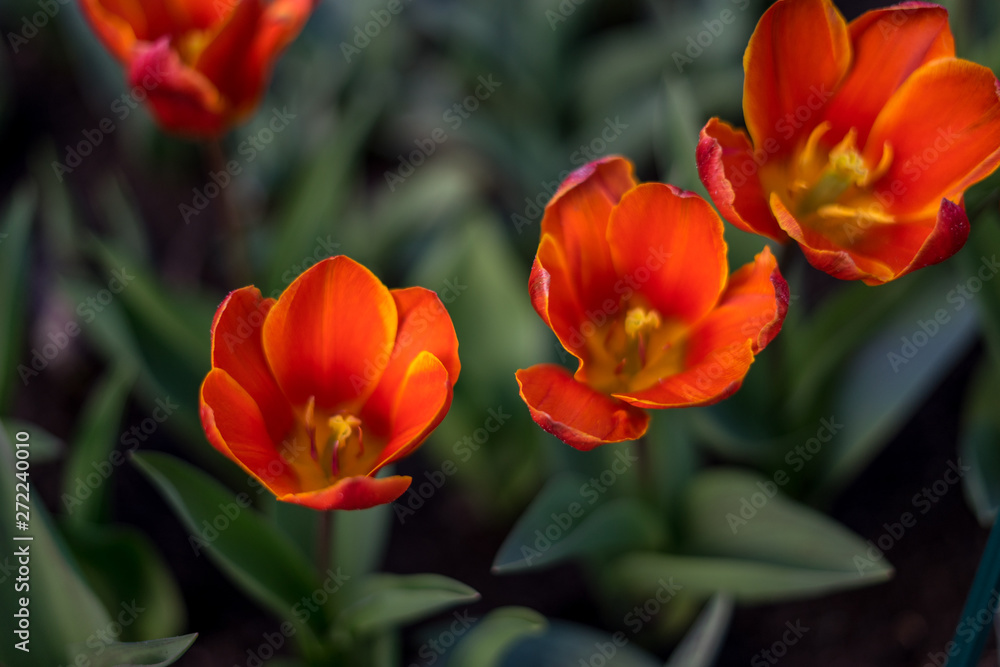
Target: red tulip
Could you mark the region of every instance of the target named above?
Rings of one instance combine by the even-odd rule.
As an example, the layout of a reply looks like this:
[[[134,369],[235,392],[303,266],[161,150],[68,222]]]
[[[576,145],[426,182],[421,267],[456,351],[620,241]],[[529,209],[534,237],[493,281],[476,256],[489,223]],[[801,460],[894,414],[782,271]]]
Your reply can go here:
[[[210,442],[282,500],[319,509],[362,509],[397,499],[409,486],[411,479],[405,476],[375,477],[381,468],[413,452],[441,421],[449,409],[460,368],[457,339],[450,317],[434,292],[419,287],[388,290],[369,270],[345,256],[324,260],[303,273],[276,299],[264,299],[254,286],[233,291],[220,305],[212,329],[212,368],[201,387],[200,406],[203,426]]]
[[[157,120],[165,129],[183,134],[206,137],[216,136],[247,118],[255,109],[269,81],[274,63],[282,51],[300,32],[316,4],[316,0],[216,0],[212,2],[193,0],[80,0],[82,9],[98,36],[126,69],[130,86],[143,91]]]
[[[753,261],[729,275],[722,222],[707,202],[696,195],[660,183],[636,184],[629,161],[615,156],[590,163],[568,177],[545,209],[541,239],[529,282],[533,306],[565,348],[580,361],[575,375],[551,363],[517,371],[521,395],[538,425],[575,448],[586,450],[603,443],[636,439],[646,431],[649,418],[644,409],[708,405],[729,396],[739,388],[755,357],[780,330],[788,304],[788,289],[767,247]]]
[[[724,217],[739,228],[781,241],[796,240],[811,264],[835,277],[880,284],[952,256],[965,242],[970,226],[962,203],[965,190],[994,171],[1000,162],[1000,85],[990,69],[956,57],[946,9],[926,2],[909,2],[869,12],[848,24],[829,0],[779,0],[761,17],[745,54],[744,114],[749,134],[713,118],[702,131],[697,153],[700,176]]]

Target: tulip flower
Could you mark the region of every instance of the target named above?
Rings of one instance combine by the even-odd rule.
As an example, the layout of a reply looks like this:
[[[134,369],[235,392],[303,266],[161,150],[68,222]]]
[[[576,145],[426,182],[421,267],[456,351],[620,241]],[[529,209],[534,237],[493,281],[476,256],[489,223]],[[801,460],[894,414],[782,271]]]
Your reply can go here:
[[[956,57],[946,9],[926,2],[909,2],[868,12],[848,24],[829,0],[779,0],[766,11],[752,35],[744,59],[743,106],[747,133],[713,117],[703,129],[697,151],[699,174],[723,216],[737,227],[781,242],[796,241],[812,265],[838,278],[879,285],[949,257],[964,245],[970,227],[963,203],[964,191],[993,172],[1000,162],[1000,85],[990,69]]]
[[[574,375],[559,365],[543,364],[516,372],[521,395],[538,425],[572,446],[585,451],[604,443],[636,439],[648,430],[648,409],[708,405],[733,394],[740,386],[755,357],[780,330],[788,305],[788,289],[768,248],[730,276],[722,221],[707,202],[695,194],[659,183],[636,184],[631,163],[621,157],[610,157],[588,164],[567,177],[547,206],[542,221],[541,239],[530,277],[530,296],[535,309],[565,349],[580,361]]]
[[[212,367],[202,385],[200,396],[201,421],[210,443],[283,501],[320,509],[362,509],[397,499],[410,486],[410,476],[375,477],[379,470],[414,451],[448,413],[460,367],[457,339],[450,317],[434,292],[419,287],[388,290],[369,270],[345,256],[325,259],[299,276],[277,299],[265,298],[252,286],[235,290],[220,304],[212,328]]]
[[[269,81],[274,63],[282,51],[298,35],[316,4],[316,0],[218,0],[211,2],[199,0],[80,0],[82,9],[97,35],[114,56],[125,67],[134,98],[147,98],[153,114],[163,128],[177,133],[202,137],[216,137],[252,114]]]

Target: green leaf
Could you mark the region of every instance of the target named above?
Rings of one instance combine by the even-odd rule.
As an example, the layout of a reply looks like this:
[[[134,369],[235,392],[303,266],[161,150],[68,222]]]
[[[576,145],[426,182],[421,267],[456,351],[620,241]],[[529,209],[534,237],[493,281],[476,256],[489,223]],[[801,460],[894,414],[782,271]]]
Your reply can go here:
[[[308,626],[301,621],[303,610],[301,600],[310,598],[320,588],[309,564],[285,536],[250,507],[251,499],[246,492],[235,496],[211,477],[183,461],[161,453],[147,452],[131,456],[133,461],[169,502],[189,532],[188,541],[198,555],[202,550],[244,591],[274,613],[294,623],[308,633],[307,640],[313,640],[326,626],[323,614],[306,614]]]
[[[111,621],[106,610],[84,580],[74,560],[61,541],[36,489],[31,484],[29,530],[16,530],[14,507],[0,514],[0,541],[13,547],[6,553],[4,567],[16,567],[15,551],[27,547],[30,559],[30,604],[29,608],[30,648],[33,665],[58,665],[75,659],[67,647],[72,644],[83,644],[89,639],[94,642],[99,631],[106,631]],[[0,497],[13,500],[15,496],[16,470],[15,448],[6,436],[5,429],[0,428]],[[9,590],[0,597],[0,612],[8,628],[13,627],[14,614],[19,612],[19,597]],[[13,635],[0,644],[0,664],[22,664],[24,653],[14,648]],[[16,541],[12,538],[31,536],[31,541]]]
[[[145,535],[132,527],[122,526],[110,526],[67,521],[64,525],[64,536],[82,570],[107,608],[117,612],[119,607],[131,603],[144,610],[133,623],[124,628],[120,639],[132,641],[173,635],[182,628],[185,614],[182,598],[170,570],[156,549]]]
[[[660,526],[661,520],[636,498],[617,498],[600,505],[576,519],[570,512],[573,505],[565,505],[542,518],[542,522],[523,526],[519,521],[517,539],[513,531],[500,549],[506,559],[501,565],[494,562],[493,573],[504,574],[521,571],[537,566],[544,567],[572,558],[593,557],[604,558],[635,549],[648,549],[661,547],[665,538]],[[577,502],[581,512],[585,503]],[[525,537],[525,530],[530,530],[531,534]]]
[[[456,648],[447,662],[448,667],[498,667],[502,664],[505,653],[514,645],[527,637],[536,636],[544,632],[547,626],[547,618],[533,610],[522,607],[504,607],[491,612],[474,626]]]
[[[88,663],[94,667],[166,667],[175,663],[192,645],[199,635],[195,633],[181,636],[135,643],[118,643],[107,646],[102,654]]]
[[[1000,505],[1000,413],[996,406],[996,399],[1000,392],[1000,372],[996,364],[991,363],[981,367],[975,376],[963,416],[959,442],[960,456],[971,469],[963,478],[965,494],[979,521],[985,527],[992,525]]]
[[[352,576],[361,576],[380,569],[386,546],[388,542],[392,513],[391,504],[383,504],[365,510],[338,512],[334,518],[333,543],[333,564],[341,567]]]
[[[210,339],[209,332],[215,308],[207,302],[189,295],[184,296],[167,292],[161,280],[141,269],[139,262],[127,260],[116,250],[93,236],[91,242],[96,257],[109,272],[120,271],[128,276],[128,280],[116,297],[120,298],[134,318],[144,326],[144,331],[151,336],[177,360],[181,362],[191,371],[197,373],[203,372],[210,357]]]
[[[30,256],[29,247],[29,234],[37,202],[36,189],[28,185],[20,185],[0,216],[0,408],[9,404],[14,380],[18,375],[15,369],[18,364],[24,325],[23,306],[24,297],[28,292],[24,280]]]
[[[798,568],[819,573],[847,573],[853,578],[872,583],[888,579],[893,569],[882,559],[859,572],[855,558],[867,554],[868,546],[862,539],[828,517],[785,496],[776,482],[745,471],[733,469],[711,469],[698,476],[689,491],[685,522],[688,532],[684,545],[688,551],[709,556],[732,557]]]
[[[661,662],[649,654],[636,647],[631,641],[633,635],[620,629],[612,635],[573,623],[551,620],[543,633],[524,637],[506,652],[501,663],[503,667],[579,667],[583,665],[605,665],[609,667],[659,667]]]
[[[829,407],[829,413],[844,426],[830,444],[824,446],[822,474],[812,496],[819,499],[828,498],[841,489],[873,458],[906,421],[974,341],[978,324],[975,309],[967,302],[961,309],[946,298],[955,284],[953,275],[941,271],[928,275],[932,279],[919,298],[907,303],[884,328],[869,337],[868,341],[847,364]],[[940,325],[935,319],[937,315],[948,316]],[[920,348],[914,344],[916,340],[927,340]],[[911,353],[904,341],[909,341],[913,348]]]
[[[727,596],[717,594],[710,600],[694,625],[674,651],[664,667],[709,667],[714,664],[719,650],[722,646],[725,634],[729,625],[733,609],[733,601]]]
[[[372,574],[355,583],[351,594],[357,601],[343,609],[337,620],[337,626],[355,634],[363,635],[406,624],[432,615],[449,608],[478,600],[480,596],[474,589],[447,577],[431,574],[407,575]]]
[[[534,561],[532,551],[537,551],[535,543],[540,540],[535,530],[543,531],[552,522],[552,513],[564,513],[576,508],[571,507],[574,503],[583,509],[581,489],[585,479],[569,474],[551,478],[534,499],[515,524],[497,552],[493,562],[492,569],[494,573],[523,569],[532,565]]]
[[[111,371],[91,393],[82,411],[81,424],[78,428],[70,452],[70,457],[64,470],[63,499],[74,499],[65,507],[72,520],[83,522],[97,521],[103,514],[106,496],[105,483],[117,468],[111,458],[119,439],[122,418],[129,393],[136,380],[137,370],[128,363],[123,363]],[[123,455],[119,453],[118,463],[124,462]]]

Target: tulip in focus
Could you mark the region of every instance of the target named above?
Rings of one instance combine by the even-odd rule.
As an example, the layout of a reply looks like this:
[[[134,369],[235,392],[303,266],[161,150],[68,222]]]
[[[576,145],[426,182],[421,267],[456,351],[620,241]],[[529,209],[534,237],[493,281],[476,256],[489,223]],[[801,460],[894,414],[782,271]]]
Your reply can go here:
[[[780,241],[796,240],[812,265],[838,278],[880,284],[951,257],[965,243],[970,225],[962,203],[965,190],[993,172],[1000,162],[1000,84],[988,68],[956,57],[946,9],[927,2],[909,2],[868,12],[848,24],[829,0],[778,0],[761,18],[745,52],[743,105],[747,133],[715,118],[703,128],[697,152],[699,173],[722,215],[737,227]]]
[[[80,0],[82,9],[99,38],[126,69],[129,85],[147,97],[152,113],[163,128],[177,133],[202,137],[218,136],[253,113],[269,82],[273,66],[281,52],[298,35],[315,6],[317,0],[127,0]]]
[[[516,373],[521,395],[538,425],[572,446],[585,451],[604,443],[635,439],[646,433],[649,417],[645,409],[707,405],[726,398],[739,388],[755,357],[780,330],[788,305],[788,287],[767,247],[752,262],[729,275],[722,222],[710,205],[698,196],[661,183],[636,184],[631,163],[621,157],[610,157],[588,164],[569,176],[548,204],[542,222],[542,235],[529,282],[532,305],[566,349],[580,361],[575,375],[554,364],[540,364]]]
[[[264,485],[280,500],[320,509],[362,509],[394,500],[409,488],[410,476],[375,477],[379,470],[414,451],[441,421],[449,409],[460,368],[457,339],[450,317],[434,292],[418,287],[388,290],[369,270],[345,256],[323,260],[303,273],[276,299],[264,299],[254,286],[234,290],[219,306],[212,328],[212,368],[201,386],[200,409],[203,426],[211,444]]]

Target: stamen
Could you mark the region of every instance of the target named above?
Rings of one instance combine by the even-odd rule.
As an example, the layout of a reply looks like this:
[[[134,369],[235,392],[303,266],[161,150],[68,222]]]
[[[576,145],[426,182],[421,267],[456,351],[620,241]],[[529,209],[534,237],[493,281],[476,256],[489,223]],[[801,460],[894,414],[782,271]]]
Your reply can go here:
[[[637,339],[638,354],[640,366],[645,366],[648,333],[657,329],[661,324],[661,319],[658,313],[654,310],[647,311],[642,308],[633,308],[627,313],[625,321],[625,329],[628,337]]]
[[[310,453],[314,461],[318,459],[318,452],[316,444],[315,409],[315,396],[310,396],[306,405],[304,417],[304,425],[310,441]]]
[[[807,142],[800,155],[800,169],[806,169],[816,154],[819,143],[822,138],[832,127],[831,123],[824,121],[814,128],[807,140]]]
[[[349,439],[353,434],[354,428],[358,428],[360,441],[360,429],[361,421],[352,415],[336,415],[327,420],[330,433],[324,458],[329,458],[329,461],[323,461],[334,476],[339,474],[339,450],[346,445]]]

